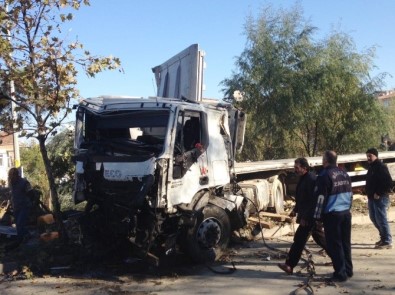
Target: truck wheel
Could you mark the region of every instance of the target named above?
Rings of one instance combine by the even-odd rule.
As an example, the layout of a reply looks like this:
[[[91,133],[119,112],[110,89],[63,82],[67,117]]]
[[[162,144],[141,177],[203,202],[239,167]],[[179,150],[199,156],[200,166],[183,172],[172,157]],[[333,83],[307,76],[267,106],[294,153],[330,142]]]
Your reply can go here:
[[[272,184],[271,192],[275,210],[276,213],[280,214],[284,213],[284,191],[282,183],[278,178],[275,178]]]
[[[227,247],[230,237],[230,223],[228,215],[222,208],[209,204],[200,211],[197,218],[195,226],[188,230],[186,241],[186,251],[194,262],[201,263],[212,262],[218,259],[222,254],[222,250]]]

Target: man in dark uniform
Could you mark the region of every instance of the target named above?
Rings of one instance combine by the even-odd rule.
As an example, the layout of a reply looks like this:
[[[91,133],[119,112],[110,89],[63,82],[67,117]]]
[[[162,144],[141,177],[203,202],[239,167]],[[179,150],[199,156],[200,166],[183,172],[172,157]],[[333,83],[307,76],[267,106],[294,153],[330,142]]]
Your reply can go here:
[[[389,225],[388,226],[387,211],[390,205],[389,194],[392,187],[392,178],[386,165],[379,160],[378,155],[378,151],[374,148],[369,148],[366,153],[368,162],[370,166],[367,173],[365,189],[368,197],[368,202],[369,216],[372,222],[379,232],[380,239],[375,246],[376,249],[392,249],[392,238]]]
[[[342,282],[353,276],[353,268],[351,252],[351,221],[352,189],[351,180],[347,172],[337,167],[337,154],[333,151],[326,151],[323,156],[323,170],[317,178],[317,196],[318,194],[317,205],[314,214],[314,218],[318,220],[323,220],[326,239],[327,251],[332,260],[334,271],[332,280]]]
[[[295,198],[296,203],[294,208],[290,215],[291,216],[297,215],[296,221],[299,225],[295,233],[294,242],[291,247],[286,260],[284,264],[278,264],[279,269],[280,268],[288,274],[293,274],[293,269],[298,263],[301,257],[303,250],[311,234],[316,243],[324,249],[326,249],[325,235],[321,224],[314,221],[313,217],[316,201],[314,194],[315,182],[316,177],[313,173],[309,172],[309,168],[308,161],[304,158],[299,158],[295,160],[294,167],[295,171],[300,177],[298,184],[297,183]]]

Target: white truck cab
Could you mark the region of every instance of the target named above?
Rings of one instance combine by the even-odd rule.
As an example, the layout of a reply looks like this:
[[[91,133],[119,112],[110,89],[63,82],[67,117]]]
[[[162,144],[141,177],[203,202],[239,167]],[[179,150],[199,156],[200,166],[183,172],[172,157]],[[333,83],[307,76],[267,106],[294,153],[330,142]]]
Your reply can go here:
[[[182,243],[189,243],[192,256],[201,261],[213,256],[215,249],[224,247],[229,239],[230,230],[246,225],[245,198],[230,189],[235,147],[243,143],[232,142],[232,138],[244,138],[240,133],[244,132],[245,118],[244,114],[228,105],[214,101],[207,103],[166,98],[98,97],[81,100],[76,115],[75,147],[76,177],[74,196],[75,203],[87,200],[87,212],[91,212],[95,206],[102,219],[108,221],[111,228],[119,230],[119,235],[129,239],[140,248],[151,244],[156,240],[165,240],[169,237],[188,236]],[[231,132],[240,134],[232,137]]]

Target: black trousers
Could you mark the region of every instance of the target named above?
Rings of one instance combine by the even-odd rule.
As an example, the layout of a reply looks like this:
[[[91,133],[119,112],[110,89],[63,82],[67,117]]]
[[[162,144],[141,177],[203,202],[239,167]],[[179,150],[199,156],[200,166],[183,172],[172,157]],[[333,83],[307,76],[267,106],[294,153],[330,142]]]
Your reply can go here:
[[[313,222],[306,226],[299,225],[295,233],[294,237],[294,241],[289,251],[288,256],[286,260],[286,264],[293,268],[297,265],[301,257],[304,248],[310,235],[312,235],[313,239],[319,246],[326,250],[326,244],[325,235],[322,226]]]
[[[341,279],[346,279],[353,275],[353,268],[351,252],[351,213],[347,211],[348,212],[334,212],[328,213],[323,216],[323,220],[325,232],[327,248],[327,252],[331,259],[333,264],[334,272],[333,277]]]

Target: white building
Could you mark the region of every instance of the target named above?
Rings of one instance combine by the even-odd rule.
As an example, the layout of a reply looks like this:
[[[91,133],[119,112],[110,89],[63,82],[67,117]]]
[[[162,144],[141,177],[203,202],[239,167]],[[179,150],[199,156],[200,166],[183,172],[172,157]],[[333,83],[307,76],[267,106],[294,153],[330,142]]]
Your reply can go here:
[[[5,186],[7,181],[7,174],[9,169],[14,166],[14,161],[13,140],[13,135],[7,135],[4,133],[0,132],[0,182],[0,186]]]

